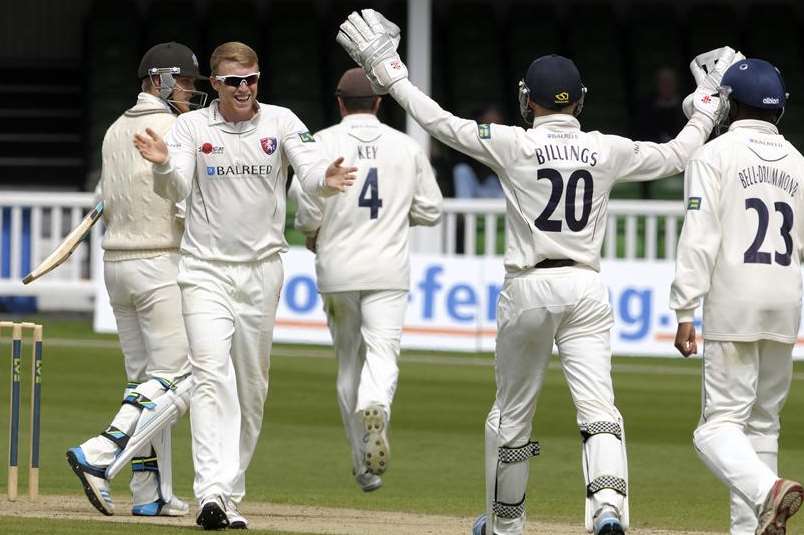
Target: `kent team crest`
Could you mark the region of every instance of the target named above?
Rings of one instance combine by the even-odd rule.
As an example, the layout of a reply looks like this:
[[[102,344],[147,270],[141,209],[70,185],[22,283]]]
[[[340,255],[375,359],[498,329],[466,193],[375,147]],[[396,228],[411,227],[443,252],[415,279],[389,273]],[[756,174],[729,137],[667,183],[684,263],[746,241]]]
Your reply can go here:
[[[274,153],[278,145],[277,139],[273,137],[260,138],[260,144],[264,152],[268,155],[270,155]]]

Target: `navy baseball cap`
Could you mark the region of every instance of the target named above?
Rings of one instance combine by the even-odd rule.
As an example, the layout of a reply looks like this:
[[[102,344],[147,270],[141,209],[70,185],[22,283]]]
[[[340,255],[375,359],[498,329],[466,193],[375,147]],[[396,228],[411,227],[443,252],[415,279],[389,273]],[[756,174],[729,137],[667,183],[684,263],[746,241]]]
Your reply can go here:
[[[728,68],[721,81],[721,86],[730,88],[729,96],[741,103],[757,108],[767,110],[779,110],[785,107],[787,96],[785,85],[779,70],[769,62],[755,58],[748,58],[738,62]]]
[[[560,55],[550,54],[538,58],[532,62],[527,71],[524,82],[530,92],[529,97],[535,103],[543,107],[554,110],[563,108],[579,100],[583,95],[584,88],[579,71],[573,61]]]

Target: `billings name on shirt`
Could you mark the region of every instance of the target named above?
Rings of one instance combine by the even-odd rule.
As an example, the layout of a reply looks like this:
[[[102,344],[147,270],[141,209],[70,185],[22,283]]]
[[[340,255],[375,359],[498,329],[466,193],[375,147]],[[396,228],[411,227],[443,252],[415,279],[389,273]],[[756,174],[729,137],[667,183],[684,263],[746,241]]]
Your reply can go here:
[[[272,172],[272,165],[268,164],[251,165],[243,164],[234,164],[236,165],[218,166],[207,166],[207,176],[234,177],[233,178],[255,176],[269,176]]]
[[[794,196],[798,190],[799,186],[798,180],[785,171],[768,165],[754,165],[743,169],[738,172],[738,177],[741,183],[744,188],[759,184],[768,184],[780,188],[791,196]]]
[[[586,147],[565,144],[559,145],[548,144],[535,149],[536,157],[540,165],[553,160],[568,161],[577,161],[594,167],[598,161],[598,153]]]

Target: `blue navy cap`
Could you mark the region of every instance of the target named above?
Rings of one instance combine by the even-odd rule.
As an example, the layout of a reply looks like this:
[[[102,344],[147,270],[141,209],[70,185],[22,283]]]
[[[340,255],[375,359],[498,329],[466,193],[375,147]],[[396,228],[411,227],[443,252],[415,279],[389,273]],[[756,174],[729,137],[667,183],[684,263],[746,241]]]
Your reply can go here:
[[[573,61],[560,55],[550,54],[538,58],[531,63],[525,77],[525,83],[530,93],[530,98],[534,103],[549,109],[561,109],[579,100],[583,95],[583,86],[579,71]]]
[[[727,86],[731,88],[730,96],[739,102],[756,108],[768,110],[776,110],[784,108],[787,96],[784,82],[778,69],[769,62],[754,58],[749,58],[740,61],[729,67],[723,76],[721,86]]]

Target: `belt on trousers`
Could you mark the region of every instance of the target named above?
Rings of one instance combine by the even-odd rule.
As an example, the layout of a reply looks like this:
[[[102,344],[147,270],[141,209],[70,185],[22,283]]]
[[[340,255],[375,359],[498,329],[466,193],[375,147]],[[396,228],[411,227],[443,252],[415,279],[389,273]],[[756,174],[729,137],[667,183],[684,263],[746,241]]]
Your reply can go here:
[[[546,259],[534,265],[534,268],[540,269],[545,268],[553,268],[566,267],[573,266],[577,264],[574,260],[566,259]]]

